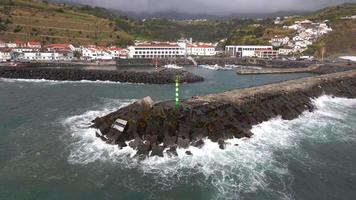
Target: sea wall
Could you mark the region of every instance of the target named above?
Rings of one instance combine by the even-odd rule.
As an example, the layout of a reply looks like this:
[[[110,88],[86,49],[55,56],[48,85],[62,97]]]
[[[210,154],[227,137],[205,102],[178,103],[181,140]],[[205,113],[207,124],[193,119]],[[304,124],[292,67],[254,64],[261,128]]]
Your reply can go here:
[[[117,145],[121,148],[125,146],[128,140],[131,147],[138,150],[138,154],[163,156],[162,151],[167,148],[169,154],[176,155],[176,147],[186,148],[190,145],[198,147],[204,146],[203,138],[208,138],[219,144],[220,148],[224,148],[226,139],[248,137],[252,135],[250,131],[252,126],[280,115],[283,119],[290,120],[295,118],[305,111],[312,111],[314,107],[311,99],[326,94],[341,97],[356,98],[356,71],[351,71],[306,78],[250,88],[230,91],[187,99],[181,102],[181,107],[177,109],[172,101],[154,103],[148,98],[144,99],[101,118],[94,119],[92,127],[98,129],[97,135],[108,143]],[[120,132],[111,126],[117,118],[128,121],[124,131]]]
[[[86,80],[93,81],[98,81],[96,80],[105,81],[137,83],[162,84],[175,83],[177,74],[180,76],[180,81],[189,83],[203,81],[204,78],[182,70],[169,69],[165,69],[155,72],[138,72],[134,71],[98,70],[83,70],[79,69],[57,68],[44,68],[38,67],[34,68],[28,67],[0,67],[0,78],[25,79],[41,79],[52,80],[67,81],[65,80],[74,81]]]
[[[231,65],[253,66],[274,67],[278,68],[283,67],[281,68],[290,67],[307,67],[313,64],[320,63],[316,61],[297,61],[277,60],[273,60],[253,58],[236,58],[226,57],[220,58],[216,57],[201,57],[199,58],[195,58],[195,61],[200,65],[214,65],[216,64],[220,66]],[[140,66],[155,66],[156,64],[161,65],[165,65],[173,62],[179,65],[193,65],[192,61],[182,58],[170,59],[166,59],[163,58],[159,59],[117,59],[117,67]]]

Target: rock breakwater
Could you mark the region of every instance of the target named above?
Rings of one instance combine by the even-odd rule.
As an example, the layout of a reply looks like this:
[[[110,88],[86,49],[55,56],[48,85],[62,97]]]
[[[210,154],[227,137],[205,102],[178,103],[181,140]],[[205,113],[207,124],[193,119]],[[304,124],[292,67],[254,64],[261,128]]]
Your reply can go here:
[[[154,104],[150,98],[146,98],[103,117],[94,120],[92,127],[98,129],[97,135],[110,144],[117,145],[121,148],[128,145],[137,150],[137,155],[153,155],[162,156],[164,151],[173,156],[177,154],[176,148],[186,148],[191,145],[201,148],[204,144],[203,138],[207,138],[218,143],[220,148],[224,149],[226,139],[235,138],[252,137],[250,129],[255,125],[275,117],[280,116],[284,119],[290,120],[295,118],[305,111],[314,109],[311,99],[324,94],[341,97],[356,98],[356,70],[306,78],[279,83],[244,89],[229,91],[222,93],[196,97],[181,101],[181,107],[177,109],[172,101],[161,102]],[[117,119],[128,121],[126,125],[121,131],[112,126]]]
[[[180,81],[188,83],[203,81],[204,78],[183,70],[171,69],[165,69],[155,72],[150,72],[122,71],[118,71],[114,70],[110,71],[106,70],[85,70],[79,69],[57,68],[43,68],[21,67],[0,67],[0,77],[3,78],[28,79],[44,79],[49,80],[68,81],[78,81],[82,80],[97,81],[97,80],[104,81],[122,82],[137,83],[160,84],[165,84],[174,83],[178,74],[180,77]]]

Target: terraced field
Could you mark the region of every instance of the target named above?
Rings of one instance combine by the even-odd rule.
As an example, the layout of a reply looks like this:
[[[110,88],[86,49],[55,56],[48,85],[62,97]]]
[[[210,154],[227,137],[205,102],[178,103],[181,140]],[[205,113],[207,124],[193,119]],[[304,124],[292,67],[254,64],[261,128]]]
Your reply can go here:
[[[6,27],[6,29],[0,32],[0,39],[7,41],[10,40],[30,40],[34,39],[39,40],[45,43],[60,42],[69,42],[75,44],[94,44],[107,45],[111,44],[118,45],[125,45],[131,41],[132,37],[125,32],[120,30],[108,19],[101,18],[82,12],[75,7],[56,4],[49,4],[36,0],[28,1],[16,0],[9,3],[0,5],[0,17]]]

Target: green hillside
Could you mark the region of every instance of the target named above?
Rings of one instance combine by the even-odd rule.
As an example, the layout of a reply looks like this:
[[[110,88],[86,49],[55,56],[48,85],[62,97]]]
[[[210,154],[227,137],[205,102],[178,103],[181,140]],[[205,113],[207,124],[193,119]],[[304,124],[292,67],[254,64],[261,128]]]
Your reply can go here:
[[[333,31],[322,37],[309,48],[304,54],[313,55],[320,58],[322,49],[325,47],[325,56],[330,57],[335,57],[341,55],[356,54],[356,19],[342,19],[342,17],[356,15],[356,4],[349,4],[351,3],[327,8],[315,12],[308,16],[291,17],[284,21],[284,23],[280,25],[276,25],[271,21],[265,20],[265,23],[259,22],[258,25],[252,25],[238,26],[235,30],[230,33],[225,45],[242,44],[240,45],[268,44],[269,39],[275,35],[292,37],[295,33],[294,31],[283,29],[283,25],[290,25],[294,23],[294,21],[308,19],[321,22],[321,21],[328,20],[328,24],[333,28]]]
[[[330,7],[317,12],[313,15],[309,17],[314,20],[329,20],[329,23],[333,30],[332,32],[322,37],[314,44],[310,48],[307,53],[320,57],[322,49],[325,48],[325,57],[336,57],[342,55],[356,55],[356,19],[342,19],[343,17],[348,16],[356,15],[356,4],[345,4],[340,6]]]
[[[128,34],[124,31],[118,29],[115,24],[108,19],[95,16],[94,15],[81,10],[78,7],[59,4],[48,3],[47,1],[33,0],[2,0],[0,7],[0,39],[7,41],[12,40],[38,40],[44,43],[65,42],[69,42],[75,44],[96,44],[107,45],[111,44],[120,45],[125,45],[133,41],[133,37]]]

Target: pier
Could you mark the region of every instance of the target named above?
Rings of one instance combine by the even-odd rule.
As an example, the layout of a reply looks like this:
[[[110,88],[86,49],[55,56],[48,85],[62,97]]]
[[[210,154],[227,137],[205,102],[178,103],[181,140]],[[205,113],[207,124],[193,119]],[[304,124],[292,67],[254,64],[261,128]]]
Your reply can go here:
[[[356,98],[356,70],[342,72],[306,78],[244,89],[234,90],[221,93],[194,97],[182,100],[179,108],[177,109],[174,101],[168,101],[155,103],[148,97],[108,115],[94,120],[92,127],[106,137],[105,141],[109,144],[117,145],[121,148],[126,146],[128,141],[131,147],[138,150],[138,154],[163,156],[163,150],[168,148],[167,153],[172,156],[176,155],[176,148],[186,148],[190,145],[200,147],[204,144],[203,139],[207,138],[219,144],[220,148],[224,149],[226,139],[235,138],[252,137],[250,129],[255,125],[273,118],[279,116],[286,120],[296,119],[303,111],[313,111],[314,107],[311,99],[323,95],[330,95],[338,97]],[[118,118],[127,121],[125,128],[121,133],[114,129],[112,125]]]

